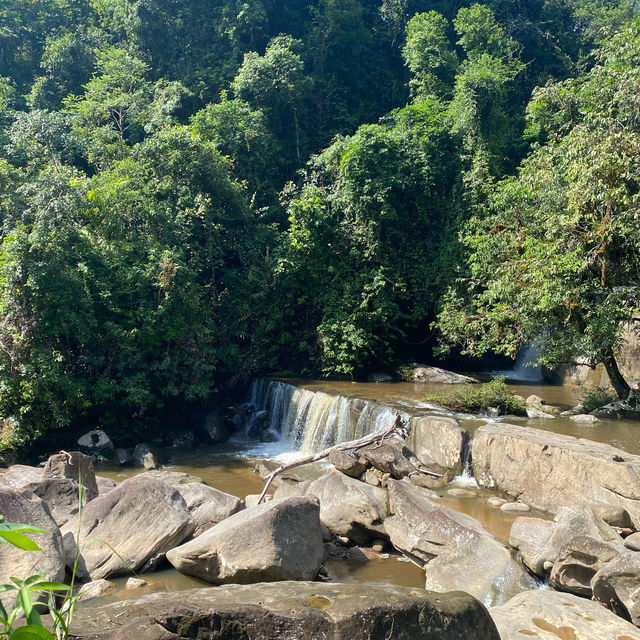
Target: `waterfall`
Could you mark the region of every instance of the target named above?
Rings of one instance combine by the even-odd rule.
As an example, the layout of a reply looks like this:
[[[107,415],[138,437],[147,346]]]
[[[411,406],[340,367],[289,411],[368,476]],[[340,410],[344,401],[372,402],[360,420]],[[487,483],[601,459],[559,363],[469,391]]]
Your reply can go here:
[[[510,380],[520,382],[543,383],[542,367],[540,365],[532,366],[530,365],[537,360],[537,347],[533,344],[527,344],[519,350],[516,360],[512,369],[508,370],[492,371],[489,375],[496,376],[503,376]]]
[[[251,386],[247,402],[251,402],[256,409],[256,413],[266,411],[268,415],[267,422],[268,428],[280,434],[282,441],[289,442],[300,449],[302,453],[316,452],[337,443],[362,437],[392,424],[399,413],[407,420],[408,415],[391,407],[371,401],[357,400],[349,397],[304,389],[282,381],[264,380]]]

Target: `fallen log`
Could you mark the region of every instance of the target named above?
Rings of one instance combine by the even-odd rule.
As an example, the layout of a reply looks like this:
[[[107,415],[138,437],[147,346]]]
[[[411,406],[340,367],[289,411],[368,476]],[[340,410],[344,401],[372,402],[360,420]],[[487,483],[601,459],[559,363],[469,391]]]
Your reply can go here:
[[[393,425],[385,429],[381,429],[362,438],[334,445],[317,453],[306,456],[295,461],[281,466],[274,470],[268,477],[262,492],[257,502],[258,505],[262,502],[269,488],[276,476],[288,470],[326,458],[334,451],[356,450],[371,444],[376,443],[380,444],[384,440],[393,436],[398,436],[406,441],[409,428],[407,423],[403,421],[399,414],[397,415]],[[418,471],[432,475],[439,476],[437,474],[418,469]]]

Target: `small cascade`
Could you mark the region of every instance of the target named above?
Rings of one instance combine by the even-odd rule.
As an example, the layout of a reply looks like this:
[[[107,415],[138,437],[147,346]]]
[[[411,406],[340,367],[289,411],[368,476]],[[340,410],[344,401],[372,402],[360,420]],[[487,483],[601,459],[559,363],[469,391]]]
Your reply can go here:
[[[519,352],[515,362],[513,368],[509,370],[493,371],[489,373],[493,376],[503,376],[510,380],[518,382],[541,383],[544,381],[541,365],[531,366],[537,359],[537,349],[535,344],[527,344]]]
[[[461,474],[454,479],[454,481],[457,485],[467,487],[478,487],[477,483],[474,476],[472,466],[472,441],[469,437],[465,444],[463,452],[463,466]]]
[[[251,386],[247,403],[251,402],[256,410],[254,415],[262,415],[267,412],[266,423],[267,429],[279,433],[283,441],[289,441],[303,453],[316,452],[337,443],[359,438],[392,424],[399,412],[407,420],[409,416],[386,405],[300,388],[286,382],[263,380]]]

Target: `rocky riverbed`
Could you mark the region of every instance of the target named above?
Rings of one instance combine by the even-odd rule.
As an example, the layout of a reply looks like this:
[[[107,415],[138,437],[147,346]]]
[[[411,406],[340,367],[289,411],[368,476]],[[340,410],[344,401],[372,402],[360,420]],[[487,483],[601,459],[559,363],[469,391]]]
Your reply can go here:
[[[76,637],[97,638],[440,638],[593,638],[640,639],[640,458],[605,444],[541,431],[518,424],[492,423],[477,429],[468,447],[470,435],[453,417],[413,415],[409,441],[387,440],[357,451],[332,456],[330,468],[282,479],[269,501],[254,507],[255,497],[242,500],[203,483],[199,478],[169,471],[148,471],[118,483],[95,475],[91,458],[78,452],[56,454],[41,468],[14,465],[0,476],[0,511],[8,521],[33,522],[47,531],[35,535],[42,552],[25,552],[0,545],[0,580],[42,572],[48,579],[61,580],[78,554],[78,573],[85,596],[75,621]],[[328,583],[332,561],[372,553],[371,549],[397,551],[424,571],[424,589],[385,585]],[[114,576],[144,576],[167,563],[209,586],[173,594],[158,593],[100,607],[100,595],[111,590]],[[448,506],[452,497],[465,500],[465,493],[490,501],[491,508],[512,514],[509,540],[497,539],[477,520]],[[479,491],[447,484],[460,471],[470,450]],[[78,484],[82,482],[84,503],[79,515]]]

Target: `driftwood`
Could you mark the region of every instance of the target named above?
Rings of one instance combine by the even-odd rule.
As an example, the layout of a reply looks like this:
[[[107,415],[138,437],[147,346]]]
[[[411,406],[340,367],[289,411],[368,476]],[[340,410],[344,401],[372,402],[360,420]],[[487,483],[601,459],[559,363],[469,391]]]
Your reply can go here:
[[[402,421],[401,417],[397,415],[393,425],[385,429],[382,429],[359,439],[338,444],[323,450],[317,453],[306,456],[286,465],[283,465],[274,470],[268,477],[262,492],[256,504],[261,503],[265,497],[268,490],[276,476],[288,470],[326,458],[332,453],[336,451],[356,450],[371,444],[376,443],[381,444],[383,440],[393,436],[399,436],[405,441],[408,436],[408,424]],[[439,477],[438,474],[420,469],[416,470],[420,472]]]

